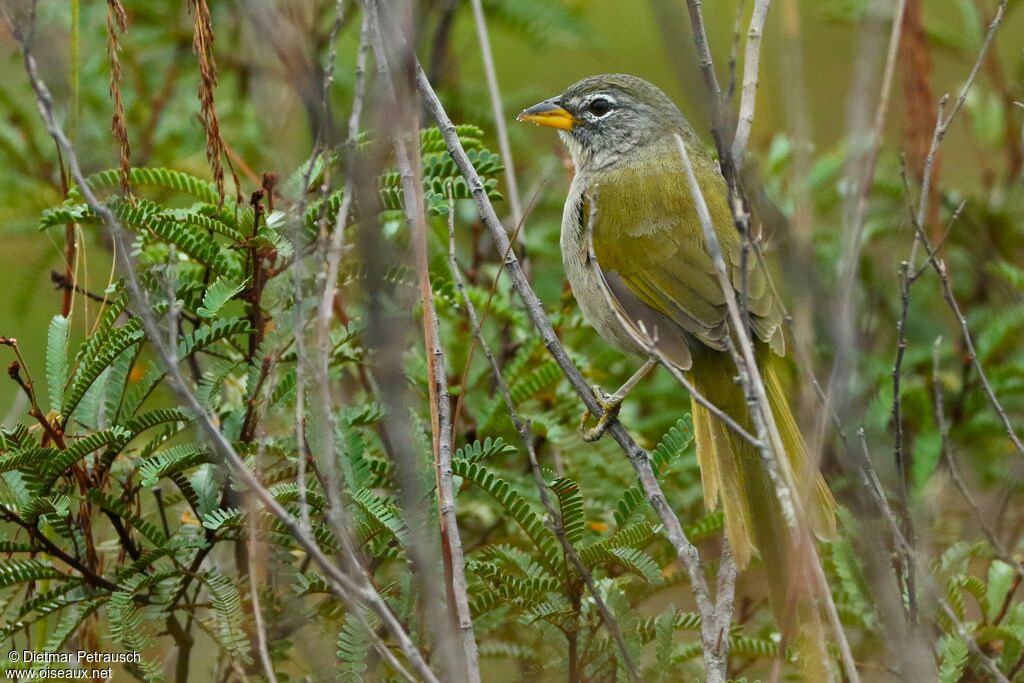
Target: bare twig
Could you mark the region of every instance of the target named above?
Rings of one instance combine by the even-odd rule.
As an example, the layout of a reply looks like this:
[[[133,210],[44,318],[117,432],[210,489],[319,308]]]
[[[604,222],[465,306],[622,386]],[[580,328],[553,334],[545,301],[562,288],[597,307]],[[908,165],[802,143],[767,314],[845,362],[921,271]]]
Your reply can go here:
[[[746,324],[740,310],[703,194],[698,184],[684,143],[678,133],[675,137],[701,224],[706,248],[712,259],[725,298],[738,348],[730,336],[726,337],[727,345],[736,365],[748,404],[748,411],[755,426],[758,439],[763,445],[760,453],[776,491],[784,515],[795,533],[799,548],[807,550],[807,560],[839,648],[844,670],[851,682],[858,683],[859,677],[849,644],[844,631],[807,524],[798,488],[790,468],[785,465],[785,449],[772,413]]]
[[[428,380],[435,454],[435,477],[441,526],[441,543],[449,602],[459,629],[466,680],[472,683],[480,682],[478,656],[468,598],[468,588],[465,575],[463,550],[457,522],[452,466],[452,408],[449,394],[446,362],[438,328],[438,321],[430,278],[427,245],[427,227],[423,209],[422,185],[418,157],[410,158],[408,150],[401,138],[395,135],[396,154],[404,191],[406,219],[412,238],[421,302],[423,306],[423,329],[428,371]]]
[[[258,577],[255,569],[258,563],[257,550],[256,515],[250,512],[250,519],[247,548],[249,557],[247,564],[250,595],[257,639],[257,648],[261,666],[269,683],[277,683],[276,675],[271,657],[268,649],[266,628],[264,624],[259,594]]]
[[[733,39],[728,62],[729,75],[726,90],[725,96],[728,101],[731,101],[735,93],[736,81],[736,70],[739,46],[742,32],[742,20],[744,15],[745,5],[745,0],[741,0],[737,4],[733,33]]]
[[[735,187],[735,167],[731,152],[732,147],[731,140],[723,137],[731,132],[727,129],[728,103],[723,100],[721,89],[717,79],[703,18],[700,0],[686,0],[692,30],[700,68],[710,103],[711,131],[718,152],[723,174],[731,190]]]
[[[492,111],[508,188],[508,199],[512,214],[512,225],[520,226],[523,220],[523,213],[508,134],[500,89],[498,82],[482,0],[472,0],[473,14],[491,103]],[[525,243],[525,235],[520,231],[519,244]]]
[[[948,115],[944,119],[941,106],[939,111],[935,134],[924,165],[921,195],[916,219],[918,224],[923,225],[927,214],[932,172],[938,150],[951,124],[967,99],[970,90],[985,60],[986,55],[997,31],[1004,19],[1009,0],[1001,0],[991,21],[973,66],[963,86]]]
[[[317,365],[313,378],[320,406],[324,410],[321,419],[316,422],[319,460],[324,463],[329,483],[327,495],[331,503],[332,526],[337,530],[345,524],[343,517],[344,507],[339,495],[342,485],[338,476],[334,436],[337,424],[330,387],[330,367],[331,355],[330,326],[338,290],[338,281],[346,228],[351,210],[359,165],[357,157],[357,143],[366,90],[366,65],[370,39],[368,15],[364,13],[360,33],[360,41],[356,59],[354,92],[345,145],[345,175],[342,198],[325,256],[326,270],[322,294],[317,311],[316,325]]]
[[[8,375],[21,388],[28,399],[30,406],[29,415],[37,421],[46,433],[59,448],[63,449],[67,447],[60,430],[52,424],[48,417],[43,413],[38,404],[35,386],[28,367],[21,353],[17,340],[14,338],[0,337],[0,345],[9,346],[13,349],[17,359],[8,366]],[[22,368],[26,374],[24,380],[20,374]]]
[[[906,329],[910,305],[910,291],[915,281],[911,275],[911,263],[905,260],[900,263],[900,285],[901,313],[897,323],[897,341],[895,357],[891,372],[893,395],[891,413],[894,429],[894,458],[898,476],[898,490],[903,531],[912,548],[916,543],[913,522],[909,506],[908,478],[909,474],[903,449],[903,428],[901,390],[902,364],[908,344],[906,333]],[[913,553],[905,552],[901,554],[907,599],[907,610],[912,622],[916,621],[917,603],[915,578],[916,570]]]
[[[461,547],[455,548],[458,532],[455,524],[455,540],[449,537],[446,525],[442,527],[441,548],[437,547],[437,537],[427,522],[429,516],[416,509],[425,498],[416,455],[408,425],[393,419],[389,425],[394,433],[395,461],[402,492],[399,500],[414,540],[408,547],[429,620],[439,625],[451,622],[459,625],[459,639],[455,637],[450,628],[433,629],[433,633],[441,664],[450,678],[478,678],[475,644],[467,645],[466,638],[472,639]],[[390,114],[385,122],[400,172],[407,227],[413,237],[422,232],[422,245],[414,244],[415,255],[422,299],[429,299],[431,293],[426,260],[426,231],[420,174],[419,127],[412,84],[399,76],[410,73],[415,57],[405,38],[411,26],[411,7],[405,3],[389,8],[396,13],[385,28],[382,18],[383,6],[371,0],[363,4],[370,17],[371,46]],[[397,359],[404,351],[398,330],[386,330],[378,306],[371,304],[375,333],[389,336],[380,345],[396,359],[380,369],[381,389],[391,413],[396,416],[403,408],[405,379]],[[437,405],[437,385],[447,386],[446,372],[442,366],[441,375],[428,377],[433,412]],[[431,345],[434,335],[430,313],[424,312],[425,342]],[[432,422],[436,452],[440,452],[440,413]],[[447,446],[450,450],[451,414],[446,416]],[[440,563],[444,572],[442,582],[434,575]],[[444,607],[446,593],[449,598],[448,611]],[[435,476],[442,476],[441,470],[435,466]],[[430,348],[428,365],[434,357]],[[454,495],[450,503],[454,514]]]
[[[1024,455],[1024,443],[1018,435],[1005,409],[996,394],[978,356],[968,324],[953,291],[947,268],[944,261],[938,258],[917,216],[921,215],[920,211],[912,219],[918,240],[925,249],[928,261],[939,277],[942,285],[943,296],[954,315],[964,341],[968,357],[977,372],[986,396],[999,418],[1011,442],[1020,453]]]
[[[995,680],[1004,683],[1009,683],[1007,677],[999,670],[997,665],[978,644],[967,628],[952,609],[944,594],[928,574],[922,574],[922,589],[938,604],[957,632],[977,659]],[[902,532],[896,515],[889,506],[880,489],[869,485],[869,489],[876,498],[876,502],[883,518],[887,523],[895,543],[906,552],[915,552]],[[859,429],[858,433],[861,443],[865,461],[870,463],[871,459],[863,429]]]
[[[971,493],[960,472],[949,436],[949,426],[946,420],[942,388],[940,354],[942,337],[938,336],[934,342],[932,358],[933,362],[932,380],[933,390],[933,409],[937,427],[942,440],[942,455],[953,483],[971,510],[983,533],[1001,558],[1016,569],[1018,576],[1022,576],[1020,562],[1012,558],[993,530],[986,521],[978,504]]]
[[[754,118],[758,79],[761,39],[771,0],[756,0],[750,22],[745,47],[743,80],[741,92],[741,101],[736,132],[732,144],[731,153],[736,167],[740,168],[743,163],[745,150],[748,142]]]

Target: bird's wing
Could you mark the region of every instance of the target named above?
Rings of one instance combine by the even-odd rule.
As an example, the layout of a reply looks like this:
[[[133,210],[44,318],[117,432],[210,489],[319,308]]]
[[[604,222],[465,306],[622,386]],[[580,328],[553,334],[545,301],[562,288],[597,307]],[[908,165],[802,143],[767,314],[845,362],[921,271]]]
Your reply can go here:
[[[641,159],[610,173],[588,188],[579,218],[589,230],[593,253],[607,280],[620,282],[642,303],[667,318],[713,349],[726,350],[725,338],[728,330],[725,298],[705,243],[694,200],[677,154],[666,152],[663,159]],[[697,174],[735,290],[742,290],[741,241],[733,223],[724,182],[709,158]],[[784,353],[780,309],[774,299],[765,270],[757,264],[756,255],[750,254],[747,260],[747,305],[751,326],[758,338],[769,343],[777,353]]]

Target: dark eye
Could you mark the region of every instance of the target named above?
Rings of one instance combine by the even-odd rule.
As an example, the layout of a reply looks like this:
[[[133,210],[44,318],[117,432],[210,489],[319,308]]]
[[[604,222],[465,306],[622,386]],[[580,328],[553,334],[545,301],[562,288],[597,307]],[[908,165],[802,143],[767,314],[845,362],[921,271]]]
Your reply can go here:
[[[607,99],[603,98],[596,98],[589,104],[588,108],[589,112],[598,117],[601,117],[607,114],[612,108],[611,102]]]

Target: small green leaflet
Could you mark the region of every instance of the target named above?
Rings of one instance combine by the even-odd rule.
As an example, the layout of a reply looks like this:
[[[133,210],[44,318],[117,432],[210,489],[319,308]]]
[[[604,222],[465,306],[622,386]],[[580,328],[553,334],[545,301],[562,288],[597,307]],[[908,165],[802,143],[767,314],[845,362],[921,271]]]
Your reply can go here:
[[[69,320],[61,315],[55,315],[50,322],[48,333],[46,363],[48,392],[51,408],[58,411],[63,403],[64,386],[66,386],[68,373],[67,350],[69,331]]]
[[[206,319],[214,318],[224,305],[243,290],[248,284],[249,278],[240,283],[234,281],[224,276],[220,276],[207,290],[203,297],[203,304],[197,311],[199,317]]]

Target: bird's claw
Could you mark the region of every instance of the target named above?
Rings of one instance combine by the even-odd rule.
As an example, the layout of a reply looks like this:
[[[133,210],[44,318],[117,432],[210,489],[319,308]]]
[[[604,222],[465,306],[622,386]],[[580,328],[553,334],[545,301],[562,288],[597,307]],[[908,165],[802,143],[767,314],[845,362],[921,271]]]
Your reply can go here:
[[[616,418],[624,398],[617,394],[609,394],[597,385],[592,385],[591,389],[597,403],[603,411],[594,427],[589,428],[585,425],[593,415],[589,409],[585,409],[580,420],[579,429],[584,440],[589,443],[598,441],[604,434],[612,420]]]

